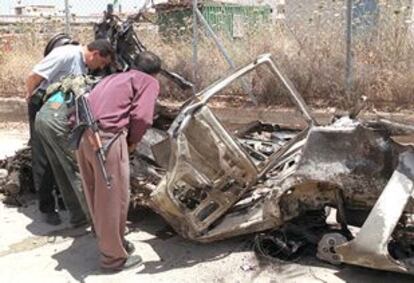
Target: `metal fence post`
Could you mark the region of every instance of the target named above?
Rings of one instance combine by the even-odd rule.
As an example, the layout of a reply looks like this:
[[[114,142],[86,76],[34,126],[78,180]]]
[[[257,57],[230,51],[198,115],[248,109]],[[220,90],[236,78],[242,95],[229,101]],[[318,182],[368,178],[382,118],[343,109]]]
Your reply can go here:
[[[193,57],[192,55],[193,65],[193,72],[192,77],[193,75],[193,81],[194,85],[193,90],[194,94],[196,93],[197,89],[197,60],[198,62],[197,54],[198,34],[197,19],[197,15],[196,11],[198,10],[197,4],[198,6],[198,4],[197,0],[193,0],[192,2],[193,6],[193,26],[192,49]]]
[[[345,82],[346,92],[348,99],[352,98],[350,96],[353,82],[352,81],[352,67],[353,63],[352,52],[352,12],[353,0],[347,0],[346,21],[346,73]]]
[[[202,24],[206,29],[214,41],[217,47],[224,57],[230,67],[235,71],[236,67],[233,61],[228,54],[228,53],[225,48],[220,41],[218,37],[210,26],[207,21],[197,7],[196,9],[196,13]],[[256,97],[252,94],[251,90],[246,80],[242,79],[242,86],[251,99],[255,105],[257,105],[257,101]]]
[[[65,0],[65,32],[66,34],[70,34],[71,33],[70,24],[70,15],[69,0]]]

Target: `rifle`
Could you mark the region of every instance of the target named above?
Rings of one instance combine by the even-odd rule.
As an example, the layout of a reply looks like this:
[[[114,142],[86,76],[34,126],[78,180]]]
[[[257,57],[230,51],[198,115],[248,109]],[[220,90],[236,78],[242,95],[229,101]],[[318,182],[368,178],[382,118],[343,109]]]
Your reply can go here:
[[[86,94],[77,96],[75,103],[76,111],[77,129],[76,131],[78,136],[84,132],[88,128],[92,131],[92,135],[93,141],[97,148],[96,153],[96,157],[99,163],[101,170],[103,176],[105,180],[107,188],[111,190],[110,177],[106,170],[105,164],[106,160],[106,152],[108,147],[119,135],[112,139],[106,147],[103,146],[101,139],[99,135],[99,130],[98,125],[94,118],[90,109],[90,105],[86,98]]]

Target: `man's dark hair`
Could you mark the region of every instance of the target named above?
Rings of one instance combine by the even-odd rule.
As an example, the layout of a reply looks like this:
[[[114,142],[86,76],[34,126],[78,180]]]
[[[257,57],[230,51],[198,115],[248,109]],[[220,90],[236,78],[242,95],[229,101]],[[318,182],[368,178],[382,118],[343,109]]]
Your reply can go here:
[[[149,51],[144,51],[140,53],[139,53],[135,59],[134,62],[134,66],[131,66],[132,69],[135,69],[151,75],[153,75],[159,73],[161,69],[161,60],[158,56],[153,53]]]
[[[108,40],[104,39],[97,39],[88,44],[87,47],[89,51],[99,51],[100,56],[104,57],[108,57],[108,56],[112,59],[114,59],[115,56],[115,52],[111,44]]]

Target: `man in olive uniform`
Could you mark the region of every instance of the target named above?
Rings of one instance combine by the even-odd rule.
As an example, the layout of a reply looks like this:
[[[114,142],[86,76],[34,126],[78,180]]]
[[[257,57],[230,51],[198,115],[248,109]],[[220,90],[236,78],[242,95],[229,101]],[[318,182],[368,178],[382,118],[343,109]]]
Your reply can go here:
[[[57,156],[52,153],[62,151],[66,134],[68,130],[66,107],[59,96],[55,96],[43,106],[38,94],[44,93],[49,85],[54,83],[69,75],[79,75],[87,73],[88,69],[93,70],[103,68],[109,64],[114,56],[114,52],[110,43],[101,39],[92,42],[86,46],[78,45],[66,45],[55,48],[35,66],[29,75],[26,82],[29,113],[29,119],[31,127],[32,163],[34,184],[39,196],[39,208],[43,215],[46,222],[52,225],[57,225],[61,223],[61,219],[55,208],[55,199],[53,195],[53,176],[55,176],[56,183],[62,195],[66,206],[71,216],[70,222],[75,225],[86,221],[85,213],[82,209],[77,196],[82,197],[79,193],[74,193],[80,191],[80,181],[73,181],[73,176],[65,176],[61,172],[67,169],[74,170],[73,159],[67,151]],[[38,115],[39,120],[37,127],[33,123]]]

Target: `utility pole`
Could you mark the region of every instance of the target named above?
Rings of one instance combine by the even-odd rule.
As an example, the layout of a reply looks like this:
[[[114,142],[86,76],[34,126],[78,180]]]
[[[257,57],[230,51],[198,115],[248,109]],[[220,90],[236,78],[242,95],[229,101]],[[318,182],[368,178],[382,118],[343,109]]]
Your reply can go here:
[[[413,23],[414,17],[414,0],[412,0],[411,3],[411,13],[410,22],[411,20],[409,31],[410,29],[411,35],[410,33],[411,38],[414,37],[414,21]]]
[[[71,33],[70,24],[70,13],[69,4],[69,0],[65,0],[65,32],[66,34],[70,34]]]
[[[346,21],[346,69],[345,82],[346,94],[350,100],[351,96],[351,94],[353,81],[352,76],[352,68],[353,64],[352,51],[352,12],[353,0],[347,0]]]

